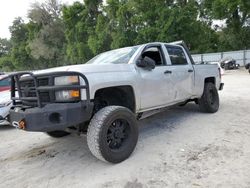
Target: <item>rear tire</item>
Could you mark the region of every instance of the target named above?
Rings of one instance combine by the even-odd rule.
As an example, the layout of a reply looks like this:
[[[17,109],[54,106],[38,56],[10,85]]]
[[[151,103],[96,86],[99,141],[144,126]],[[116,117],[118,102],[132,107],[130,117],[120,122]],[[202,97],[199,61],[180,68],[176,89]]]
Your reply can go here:
[[[199,102],[198,100],[199,106],[202,112],[210,113],[214,113],[218,111],[219,107],[219,97],[218,92],[214,84],[212,83],[205,83],[203,94],[201,98],[200,97]]]
[[[247,63],[245,66],[246,69],[249,69],[250,67],[250,63]]]
[[[118,163],[123,161],[129,157],[133,151],[137,143],[138,137],[138,131],[137,122],[134,113],[127,108],[119,106],[107,106],[98,111],[94,116],[90,122],[88,129],[87,136],[87,140],[88,146],[92,154],[97,158],[103,161],[114,163]]]
[[[50,131],[52,132],[47,132],[48,135],[52,137],[57,138],[63,137],[69,135],[70,133],[63,131]]]

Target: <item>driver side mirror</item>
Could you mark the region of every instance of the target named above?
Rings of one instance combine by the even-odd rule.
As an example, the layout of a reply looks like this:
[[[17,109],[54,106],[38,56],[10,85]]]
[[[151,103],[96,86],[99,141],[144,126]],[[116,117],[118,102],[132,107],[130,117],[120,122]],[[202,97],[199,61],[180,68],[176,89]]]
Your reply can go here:
[[[155,60],[153,60],[153,59],[146,56],[145,57],[137,61],[136,64],[138,67],[145,68],[149,70],[151,70],[155,68],[156,64]]]

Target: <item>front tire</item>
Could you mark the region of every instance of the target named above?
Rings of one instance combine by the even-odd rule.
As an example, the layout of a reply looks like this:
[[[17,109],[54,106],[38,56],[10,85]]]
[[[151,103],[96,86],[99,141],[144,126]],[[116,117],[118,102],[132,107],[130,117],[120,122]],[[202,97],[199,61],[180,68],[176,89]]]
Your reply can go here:
[[[52,132],[47,132],[48,135],[55,138],[59,138],[69,135],[70,133],[63,131],[50,131]]]
[[[214,113],[218,111],[219,107],[219,97],[218,92],[214,84],[212,83],[205,83],[203,94],[201,98],[200,97],[199,102],[198,100],[199,106],[202,112],[210,113]]]
[[[87,140],[88,146],[92,154],[97,158],[103,161],[114,163],[118,163],[123,161],[129,157],[133,151],[137,143],[138,137],[138,131],[137,122],[134,113],[128,109],[124,107],[118,106],[107,106],[98,111],[94,116],[90,122],[88,129],[87,136]]]

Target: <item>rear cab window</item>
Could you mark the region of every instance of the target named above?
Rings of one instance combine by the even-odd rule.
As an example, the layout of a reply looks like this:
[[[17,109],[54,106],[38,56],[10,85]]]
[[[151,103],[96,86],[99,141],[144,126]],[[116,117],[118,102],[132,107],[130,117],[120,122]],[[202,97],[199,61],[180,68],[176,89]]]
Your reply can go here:
[[[182,48],[177,46],[173,46],[165,45],[166,48],[172,65],[187,65],[188,63],[186,56]]]

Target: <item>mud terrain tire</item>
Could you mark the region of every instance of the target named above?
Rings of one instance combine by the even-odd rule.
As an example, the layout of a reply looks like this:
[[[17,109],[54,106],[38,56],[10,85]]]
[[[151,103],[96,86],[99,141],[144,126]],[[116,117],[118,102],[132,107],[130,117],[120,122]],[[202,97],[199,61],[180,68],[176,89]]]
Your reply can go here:
[[[203,94],[201,98],[200,97],[199,102],[198,100],[199,106],[202,112],[210,113],[214,113],[218,111],[219,107],[219,97],[218,92],[214,84],[209,82],[210,83],[205,83]]]
[[[133,151],[137,143],[138,137],[138,131],[137,122],[134,113],[127,108],[119,106],[107,106],[98,111],[93,117],[89,125],[87,133],[87,143],[90,150],[93,155],[100,160],[109,162],[114,163],[118,163],[123,161],[129,157]]]

